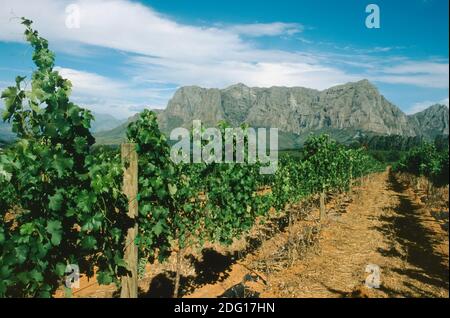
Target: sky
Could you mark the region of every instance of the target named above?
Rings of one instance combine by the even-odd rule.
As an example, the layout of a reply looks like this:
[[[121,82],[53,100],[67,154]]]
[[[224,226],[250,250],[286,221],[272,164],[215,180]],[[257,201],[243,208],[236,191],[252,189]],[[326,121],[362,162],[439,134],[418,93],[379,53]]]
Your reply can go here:
[[[119,118],[125,118],[145,108],[164,108],[178,87],[186,85],[223,88],[239,82],[251,86],[265,87],[278,86],[301,86],[322,90],[338,84],[366,79],[375,84],[386,98],[410,115],[435,103],[449,104],[449,35],[448,0],[291,0],[220,0],[155,0],[151,1],[121,0],[0,0],[0,90],[13,84],[16,75],[30,76],[33,68],[31,47],[25,42],[19,17],[24,16],[34,21],[34,26],[42,36],[49,40],[50,48],[56,52],[56,69],[73,83],[73,101],[98,113],[106,113]],[[380,28],[367,28],[366,19],[372,12],[365,12],[368,4],[375,4],[379,7]]]

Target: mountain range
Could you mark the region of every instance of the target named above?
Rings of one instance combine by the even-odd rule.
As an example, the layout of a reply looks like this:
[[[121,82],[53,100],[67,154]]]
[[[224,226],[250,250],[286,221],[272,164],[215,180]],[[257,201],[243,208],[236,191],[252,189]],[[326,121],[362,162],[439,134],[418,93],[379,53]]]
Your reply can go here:
[[[349,143],[360,137],[393,135],[408,137],[419,136],[432,141],[436,136],[449,135],[449,111],[447,105],[433,105],[421,112],[408,116],[382,95],[374,85],[367,80],[363,80],[332,87],[322,91],[300,87],[273,87],[267,88],[249,87],[241,83],[222,89],[187,86],[178,89],[164,110],[156,110],[161,131],[167,134],[175,127],[190,127],[193,120],[198,119],[208,127],[215,126],[217,122],[223,120],[229,122],[234,128],[245,122],[252,127],[273,127],[279,129],[279,148],[295,148],[300,147],[310,133],[328,133],[340,142]],[[136,115],[120,123],[111,116],[96,114],[96,120],[93,125],[93,131],[98,144],[119,144],[125,140],[125,134],[128,123],[136,119]],[[0,140],[6,127],[0,125]]]
[[[449,134],[449,111],[446,105],[434,105],[421,112],[411,115],[407,115],[381,95],[376,87],[367,80],[337,86],[321,91],[300,87],[277,87],[265,88],[249,87],[243,84],[236,84],[224,89],[206,88],[195,86],[180,87],[169,102],[165,110],[158,110],[158,119],[161,130],[168,135],[174,127],[191,127],[193,119],[199,119],[208,127],[214,126],[218,121],[225,120],[235,127],[247,122],[251,127],[279,127],[279,140],[280,148],[295,148],[300,146],[310,133],[328,133],[341,142],[348,143],[361,136],[394,135],[409,137],[420,136],[431,141],[437,136]],[[105,131],[96,135],[98,143],[118,143],[124,140],[126,123],[110,131]]]

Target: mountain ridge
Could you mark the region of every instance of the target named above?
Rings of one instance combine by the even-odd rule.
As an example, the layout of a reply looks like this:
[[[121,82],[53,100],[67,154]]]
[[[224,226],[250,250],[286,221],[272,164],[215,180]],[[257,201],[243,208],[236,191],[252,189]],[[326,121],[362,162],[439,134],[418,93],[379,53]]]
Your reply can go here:
[[[407,115],[399,108],[385,98],[374,84],[365,79],[360,81],[343,84],[320,90],[302,87],[292,87],[274,86],[266,88],[260,87],[251,87],[238,83],[222,89],[214,88],[203,88],[199,86],[183,86],[176,91],[164,110],[156,110],[161,130],[167,135],[175,127],[191,127],[193,119],[199,119],[207,126],[215,126],[218,121],[225,120],[235,128],[244,122],[255,128],[264,127],[279,127],[280,143],[282,148],[295,148],[300,146],[310,133],[328,133],[340,142],[349,143],[358,138],[377,135],[383,136],[395,135],[407,137],[421,136],[430,141],[438,135],[448,135],[449,129],[448,106],[436,104],[416,114]],[[93,127],[93,132],[98,144],[117,144],[125,141],[125,134],[128,123],[135,120],[136,114],[125,121],[122,121],[112,129],[100,131]],[[107,115],[98,122],[105,122]],[[5,132],[5,125],[0,125]]]
[[[367,134],[413,136],[422,135],[428,138],[441,134],[448,134],[448,108],[440,109],[440,113],[433,117],[442,116],[429,121],[425,120],[430,113],[420,116],[408,116],[395,105],[387,100],[378,90],[376,86],[366,80],[361,80],[332,87],[321,91],[302,87],[291,87],[273,86],[269,88],[249,87],[241,83],[235,84],[223,89],[211,88],[203,88],[196,86],[187,86],[179,88],[169,101],[166,109],[158,116],[161,129],[166,133],[178,126],[189,127],[193,119],[201,119],[207,126],[213,125],[220,120],[225,120],[233,126],[237,126],[245,122],[254,127],[276,127],[285,132],[299,135],[316,131],[333,131],[338,130],[359,131]],[[424,122],[430,129],[422,129]]]
[[[438,135],[449,135],[449,110],[447,106],[442,104],[434,104],[421,111],[414,114],[408,115],[409,120],[416,127],[416,131],[417,135],[423,135],[432,138],[436,137]]]
[[[253,127],[279,127],[280,148],[299,148],[310,133],[328,133],[340,142],[349,143],[361,137],[392,135],[408,137],[420,136],[429,141],[439,135],[448,135],[448,107],[441,105],[434,105],[418,114],[407,115],[399,108],[388,100],[379,92],[377,87],[367,80],[361,80],[331,87],[322,91],[310,88],[274,86],[267,88],[251,87],[238,83],[222,89],[214,88],[203,88],[199,86],[188,86],[180,87],[169,101],[166,109],[158,111],[158,119],[161,130],[168,135],[174,127],[191,127],[193,119],[199,119],[207,126],[213,126],[220,120],[228,121],[235,128],[244,122]],[[116,143],[124,140],[126,124],[119,129],[114,130],[114,139],[107,131],[99,135],[99,142]]]

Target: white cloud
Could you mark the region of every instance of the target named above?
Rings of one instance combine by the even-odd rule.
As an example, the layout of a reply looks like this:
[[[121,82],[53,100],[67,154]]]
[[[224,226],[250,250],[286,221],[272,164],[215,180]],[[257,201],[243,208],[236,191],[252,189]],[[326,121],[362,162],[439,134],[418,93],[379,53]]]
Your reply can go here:
[[[147,55],[175,59],[198,61],[204,58],[222,59],[224,48],[235,53],[247,48],[236,33],[212,27],[199,27],[181,24],[164,17],[150,8],[138,3],[124,0],[105,1],[99,0],[60,1],[42,0],[33,1],[7,0],[2,0],[2,8],[11,8],[2,11],[0,15],[1,40],[22,40],[23,27],[19,25],[18,20],[11,20],[11,11],[17,16],[25,16],[35,21],[35,25],[38,30],[52,41],[75,41],[85,44],[99,46]],[[65,9],[68,4],[76,4],[80,9],[80,28],[71,29],[67,28],[65,23],[66,17]]]
[[[447,64],[443,63],[429,62],[409,62],[394,66],[384,68],[384,72],[394,74],[436,74],[447,75],[449,71],[448,66],[449,68],[448,62]]]
[[[381,75],[376,76],[376,80],[388,83],[401,84],[407,84],[425,87],[442,88],[449,88],[449,63],[437,62],[407,61],[409,62],[402,63],[398,65],[386,67],[380,70]]]
[[[152,105],[163,106],[173,90],[161,92],[151,88],[154,83],[168,83],[172,85],[199,85],[209,87],[224,87],[239,81],[252,86],[303,86],[320,89],[364,78],[385,83],[406,84],[424,87],[448,88],[448,61],[410,61],[402,57],[380,58],[368,55],[372,53],[387,53],[394,49],[390,47],[377,47],[340,56],[318,52],[314,53],[294,52],[256,47],[253,41],[247,41],[245,37],[276,36],[293,35],[302,32],[304,28],[301,24],[280,22],[227,25],[214,24],[207,26],[197,26],[180,23],[175,20],[139,3],[126,0],[62,0],[58,1],[48,0],[0,0],[0,41],[23,41],[23,28],[16,17],[25,16],[33,20],[36,27],[44,37],[48,38],[52,47],[73,54],[89,55],[95,47],[100,47],[126,52],[126,79],[117,81],[92,73],[60,68],[62,74],[73,80],[75,96],[93,108],[107,109],[109,102],[127,108],[118,112],[122,114],[130,113],[130,104],[147,99]],[[65,9],[68,4],[78,4],[81,13],[80,29],[70,29],[65,26],[66,14]]]
[[[448,97],[439,101],[424,101],[416,103],[411,106],[406,113],[409,115],[414,114],[420,112],[424,110],[432,105],[438,104],[447,105],[445,106],[449,107],[449,99]]]
[[[1,0],[3,8],[11,8],[0,13],[0,40],[9,41],[23,41],[23,28],[17,19],[10,20],[12,11],[17,16],[25,16],[34,20],[36,29],[44,36],[50,40],[51,45],[67,51],[67,43],[72,48],[80,45],[97,46],[120,50],[138,55],[129,55],[129,72],[136,82],[147,82],[156,81],[181,85],[197,85],[222,87],[239,82],[254,86],[269,86],[276,85],[305,86],[321,89],[358,78],[333,67],[325,66],[313,55],[269,49],[257,49],[240,36],[288,35],[300,32],[304,28],[299,24],[278,22],[205,27],[194,26],[178,23],[141,4],[124,0],[106,1],[97,0],[61,1],[41,0],[37,1]],[[89,97],[105,94],[109,90],[118,91],[118,83],[86,73],[66,70],[65,75],[73,80],[75,93],[80,97],[82,92]],[[74,2],[79,5],[81,16],[80,29],[68,29],[65,25],[65,6]],[[76,50],[77,55],[83,47]]]
[[[405,84],[422,87],[436,88],[440,88],[444,89],[449,87],[449,83],[448,76],[437,76],[434,74],[425,74],[423,75],[417,75],[413,76],[403,75],[378,75],[373,77],[373,80],[386,83],[395,84]]]
[[[117,82],[108,78],[94,73],[76,70],[68,68],[59,67],[55,67],[55,70],[59,72],[61,76],[70,80],[73,85],[73,89],[74,93],[82,92],[87,95],[91,96],[95,96],[109,94],[113,97],[117,97],[120,96],[120,91],[127,87],[122,83]]]
[[[137,108],[143,109],[144,107],[161,108],[171,92],[164,92],[164,89],[150,88],[141,89],[137,88],[130,82],[119,82],[91,72],[81,71],[68,68],[55,67],[62,77],[69,79],[72,83],[73,87],[73,100],[82,107],[87,107],[92,110],[99,113],[110,113],[116,117],[121,118],[131,116]],[[140,104],[141,99],[147,101],[145,104]]]
[[[261,23],[247,24],[243,24],[233,25],[227,29],[231,31],[238,34],[252,37],[267,36],[288,35],[292,35],[303,32],[303,25],[296,23],[289,23],[275,22],[273,23]]]
[[[347,74],[337,69],[314,63],[305,63],[288,61],[284,62],[276,61],[269,59],[265,62],[254,62],[256,63],[238,61],[206,62],[200,65],[196,64],[181,62],[167,61],[163,59],[157,59],[139,56],[132,59],[139,71],[137,76],[142,76],[140,72],[151,74],[157,74],[158,78],[168,82],[175,82],[181,85],[199,85],[205,87],[215,87],[222,88],[240,82],[250,86],[258,86],[262,87],[277,86],[302,86],[320,89],[324,89],[334,85],[341,84],[350,81],[360,80],[360,77]]]

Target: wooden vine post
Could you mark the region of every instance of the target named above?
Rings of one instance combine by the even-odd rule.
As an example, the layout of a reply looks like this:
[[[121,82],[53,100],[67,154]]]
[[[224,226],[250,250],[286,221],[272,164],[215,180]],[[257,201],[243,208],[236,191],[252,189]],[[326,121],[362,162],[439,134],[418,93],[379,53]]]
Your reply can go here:
[[[349,193],[351,197],[353,193],[353,160],[354,159],[350,158],[350,165],[349,182]]]
[[[325,204],[326,198],[325,190],[324,188],[320,194],[320,220],[324,220],[326,217],[326,208]]]
[[[121,156],[125,169],[123,179],[123,192],[127,197],[129,202],[127,215],[132,219],[136,219],[138,215],[138,202],[137,198],[138,192],[138,158],[136,150],[136,145],[133,143],[126,143],[121,145]],[[138,289],[137,285],[138,277],[137,269],[138,259],[138,249],[134,242],[138,231],[137,222],[134,227],[128,229],[125,242],[124,259],[127,265],[129,272],[127,276],[123,276],[121,280],[121,298],[137,298]]]

